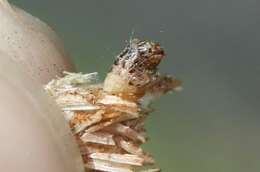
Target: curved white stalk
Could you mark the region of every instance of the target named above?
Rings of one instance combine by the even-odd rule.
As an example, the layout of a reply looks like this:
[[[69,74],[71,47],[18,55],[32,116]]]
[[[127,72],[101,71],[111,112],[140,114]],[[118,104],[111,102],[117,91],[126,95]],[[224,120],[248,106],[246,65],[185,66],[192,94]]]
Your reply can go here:
[[[12,59],[25,69],[31,78],[43,84],[45,84],[52,79],[58,75],[61,75],[64,70],[74,70],[70,62],[69,63],[68,55],[65,51],[62,43],[53,30],[46,24],[37,18],[33,16],[19,8],[9,4],[7,0],[0,0],[0,50],[6,54]]]
[[[53,100],[49,97],[46,94],[39,83],[32,81],[23,69],[14,62],[5,54],[0,52],[0,93],[1,97],[0,102],[0,134],[1,138],[0,155],[0,171],[17,172],[15,171],[24,172],[72,172],[82,172],[83,168],[82,160],[79,152],[69,128],[60,111]]]

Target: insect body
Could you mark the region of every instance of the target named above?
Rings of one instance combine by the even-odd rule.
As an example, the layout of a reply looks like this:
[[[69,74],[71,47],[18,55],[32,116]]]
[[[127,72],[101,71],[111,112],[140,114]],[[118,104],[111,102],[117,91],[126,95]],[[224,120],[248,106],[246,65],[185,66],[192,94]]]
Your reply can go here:
[[[139,167],[148,166],[154,164],[154,160],[148,153],[144,152],[140,146],[146,142],[146,133],[144,127],[144,122],[150,111],[149,105],[152,100],[169,91],[174,90],[180,87],[180,82],[172,77],[160,75],[156,68],[165,54],[159,44],[151,42],[132,39],[129,44],[117,57],[111,71],[108,74],[104,82],[100,84],[96,82],[96,73],[88,74],[81,74],[67,73],[65,77],[52,81],[46,86],[46,90],[52,95],[63,110],[70,125],[73,133],[79,145],[86,168],[99,171],[114,172],[132,172],[138,170]],[[156,172],[160,169],[151,169],[146,172]]]

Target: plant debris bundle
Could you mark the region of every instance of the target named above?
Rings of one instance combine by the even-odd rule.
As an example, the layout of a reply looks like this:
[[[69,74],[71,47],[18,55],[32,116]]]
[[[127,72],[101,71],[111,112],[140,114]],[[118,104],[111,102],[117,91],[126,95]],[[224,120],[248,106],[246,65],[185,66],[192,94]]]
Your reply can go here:
[[[173,77],[162,75],[157,71],[157,67],[161,60],[165,55],[164,51],[158,43],[143,41],[136,39],[131,39],[129,44],[116,58],[111,70],[103,83],[99,83],[97,79],[97,73],[86,74],[65,72],[65,76],[51,81],[45,88],[49,94],[55,98],[57,103],[64,111],[64,115],[70,126],[73,134],[79,146],[86,169],[88,171],[123,172],[143,171],[148,172],[157,172],[161,170],[153,167],[154,161],[151,155],[143,151],[140,146],[147,141],[146,132],[144,128],[145,119],[152,110],[149,105],[153,100],[170,91],[178,91],[181,87],[181,83]]]

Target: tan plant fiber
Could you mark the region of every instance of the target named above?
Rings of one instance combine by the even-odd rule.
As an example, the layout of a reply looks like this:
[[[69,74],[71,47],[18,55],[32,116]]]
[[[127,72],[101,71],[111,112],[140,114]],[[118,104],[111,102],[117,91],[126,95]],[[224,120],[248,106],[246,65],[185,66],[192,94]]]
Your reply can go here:
[[[98,82],[97,73],[93,73],[85,74],[64,72],[65,76],[51,81],[45,88],[48,93],[56,99],[57,104],[61,107],[75,137],[78,143],[85,165],[87,171],[124,172],[144,171],[147,172],[157,172],[161,170],[157,168],[152,168],[155,162],[150,154],[142,150],[141,145],[147,141],[146,131],[144,127],[145,120],[151,111],[150,104],[153,100],[170,91],[178,91],[181,87],[181,83],[173,77],[162,75],[157,71],[157,67],[161,60],[165,55],[164,51],[158,43],[136,39],[131,39],[129,44],[116,58],[111,70],[103,83]]]

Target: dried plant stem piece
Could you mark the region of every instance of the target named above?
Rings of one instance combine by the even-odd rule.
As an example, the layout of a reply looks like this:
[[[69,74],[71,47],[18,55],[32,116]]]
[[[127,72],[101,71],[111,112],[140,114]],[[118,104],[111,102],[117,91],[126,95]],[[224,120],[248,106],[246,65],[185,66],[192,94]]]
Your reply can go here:
[[[102,153],[94,153],[89,155],[89,157],[93,159],[97,159],[101,160],[114,162],[123,164],[127,164],[137,166],[142,166],[144,164],[144,160],[138,156],[137,155],[125,154],[118,154]]]
[[[86,168],[88,169],[92,169],[101,171],[112,172],[134,172],[129,165],[125,165],[116,163],[108,162],[110,161],[96,160],[89,160],[85,165]]]
[[[128,137],[128,138],[133,140],[137,142],[141,142],[144,143],[146,142],[146,138],[144,137],[140,134],[128,126],[124,125],[120,123],[117,123],[115,124],[108,127],[107,126],[107,130],[115,134],[115,135],[119,134],[117,135],[122,135]]]
[[[111,72],[109,72],[103,84],[97,84],[97,73],[86,74],[76,73],[65,73],[65,76],[52,81],[45,87],[48,93],[53,96],[58,104],[64,112],[64,116],[68,121],[75,138],[78,142],[81,153],[87,170],[111,172],[136,172],[137,167],[143,167],[154,164],[154,160],[148,153],[144,152],[140,146],[147,141],[144,126],[145,119],[152,110],[149,105],[155,99],[169,91],[180,90],[180,81],[168,76],[161,75],[157,70],[158,65],[165,54],[159,44],[152,42],[133,39],[123,52],[118,55],[112,68]],[[156,172],[161,171],[158,169],[148,169],[142,172]]]
[[[87,143],[87,142],[100,144],[109,145],[115,146],[116,144],[113,138],[113,135],[108,133],[102,132],[95,132],[93,133],[85,133],[81,136],[81,140],[85,143]]]

